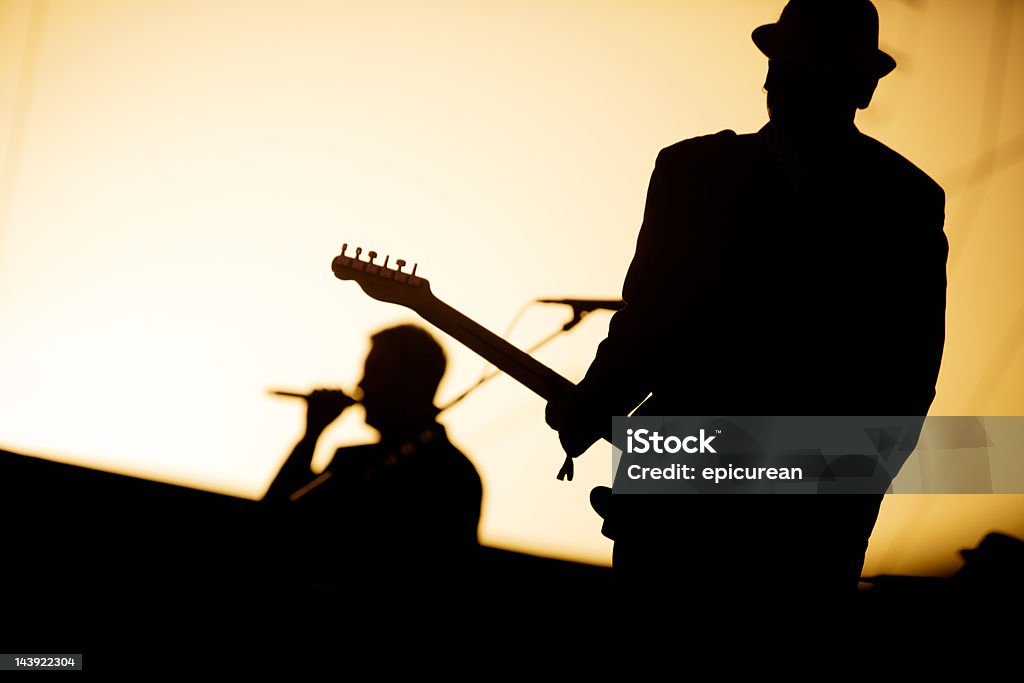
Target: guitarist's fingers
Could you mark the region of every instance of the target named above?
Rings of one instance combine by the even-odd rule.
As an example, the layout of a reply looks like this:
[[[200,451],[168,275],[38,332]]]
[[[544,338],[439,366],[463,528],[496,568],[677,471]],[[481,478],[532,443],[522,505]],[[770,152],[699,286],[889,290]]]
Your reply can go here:
[[[557,476],[558,480],[564,480],[573,481],[574,467],[572,456],[567,456]]]
[[[581,428],[577,429],[563,428],[559,433],[560,442],[566,455],[572,458],[578,457],[587,451],[601,437],[593,435],[593,430],[590,430]]]
[[[566,409],[564,400],[556,399],[552,399],[547,403],[545,411],[545,420],[549,427],[555,430],[559,430],[564,420]]]

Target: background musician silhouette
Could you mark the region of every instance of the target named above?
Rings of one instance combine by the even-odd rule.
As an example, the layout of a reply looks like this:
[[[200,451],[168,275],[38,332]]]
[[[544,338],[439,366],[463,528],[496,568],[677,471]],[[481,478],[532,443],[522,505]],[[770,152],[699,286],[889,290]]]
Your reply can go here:
[[[317,441],[326,427],[357,401],[338,390],[317,390],[308,395],[305,431],[268,490],[264,500],[281,505],[289,519],[288,536],[294,549],[302,539],[302,552],[315,581],[333,583],[353,575],[375,584],[391,582],[402,574],[405,584],[431,574],[417,569],[430,565],[438,572],[461,565],[476,547],[482,496],[481,480],[470,460],[449,441],[444,427],[436,421],[434,397],[447,363],[440,345],[422,328],[404,324],[374,333],[359,387],[367,424],[381,433],[378,443],[339,448],[325,471],[315,478],[310,467]]]

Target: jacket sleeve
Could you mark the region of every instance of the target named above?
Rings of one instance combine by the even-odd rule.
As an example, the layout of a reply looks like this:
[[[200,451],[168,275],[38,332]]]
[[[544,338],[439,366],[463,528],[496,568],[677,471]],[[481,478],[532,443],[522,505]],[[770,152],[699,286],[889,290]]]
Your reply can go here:
[[[679,362],[680,354],[692,351],[694,337],[685,333],[710,313],[723,285],[723,235],[720,229],[722,204],[730,200],[730,180],[723,175],[723,160],[731,158],[735,133],[726,130],[717,134],[683,141],[660,152],[650,181],[642,225],[637,240],[636,249],[621,290],[626,305],[612,317],[607,338],[602,342],[584,380],[580,384],[580,391],[600,399],[607,414],[620,415],[629,412],[650,393],[671,364]]]
[[[943,228],[945,217],[945,196],[941,188],[934,184],[922,224],[925,233],[920,238],[917,264],[907,288],[909,296],[905,310],[916,310],[916,319],[907,327],[900,340],[905,346],[903,355],[905,359],[906,385],[913,388],[905,408],[910,415],[926,415],[933,400],[945,343],[945,314],[946,306],[948,241]]]
[[[609,333],[599,346],[595,358],[578,390],[587,402],[599,406],[604,416],[626,413],[644,399],[651,390],[650,377],[653,370],[650,366],[663,314],[673,249],[668,238],[671,211],[669,199],[670,174],[664,151],[659,156],[649,184],[643,221],[638,235],[635,252],[623,283],[622,296],[626,306],[614,314],[609,325]]]
[[[671,333],[698,294],[700,282],[705,281],[712,266],[705,260],[698,229],[702,210],[700,179],[685,169],[695,167],[688,142],[661,151],[649,182],[643,221],[637,240],[636,249],[623,284],[622,297],[626,305],[611,318],[608,336],[603,340],[585,377],[565,400],[558,419],[552,420],[549,406],[549,423],[558,430],[564,448],[569,455],[577,456],[610,430],[611,416],[628,414],[651,392],[668,344],[680,341]]]

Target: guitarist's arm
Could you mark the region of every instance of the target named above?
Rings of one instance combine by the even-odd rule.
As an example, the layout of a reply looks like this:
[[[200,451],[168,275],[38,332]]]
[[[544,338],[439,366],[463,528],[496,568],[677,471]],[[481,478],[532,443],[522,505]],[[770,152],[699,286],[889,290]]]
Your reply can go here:
[[[630,414],[671,368],[684,348],[692,351],[694,335],[683,334],[683,326],[700,322],[714,297],[714,292],[722,288],[720,238],[701,226],[714,218],[717,207],[707,186],[710,162],[692,140],[668,147],[658,155],[647,191],[647,200],[634,255],[623,285],[624,308],[615,312],[584,380],[562,400],[549,404],[548,423],[555,427],[569,457],[578,457],[610,428],[611,416]]]
[[[607,337],[601,343],[585,378],[568,393],[549,401],[546,417],[548,424],[557,431],[566,454],[573,458],[580,456],[609,430],[612,416],[629,414],[650,392],[650,362],[655,357],[653,345],[660,336],[656,327],[668,308],[662,281],[680,273],[666,261],[672,256],[660,241],[660,234],[668,223],[668,177],[663,165],[657,163],[651,176],[643,222],[637,242],[637,247],[623,286],[623,296],[626,306],[612,315]]]
[[[264,496],[264,501],[277,502],[285,502],[291,494],[307,484],[312,476],[311,465],[318,440],[325,429],[348,407],[354,404],[354,400],[338,390],[316,390],[310,394],[307,400],[306,430],[290,454]]]

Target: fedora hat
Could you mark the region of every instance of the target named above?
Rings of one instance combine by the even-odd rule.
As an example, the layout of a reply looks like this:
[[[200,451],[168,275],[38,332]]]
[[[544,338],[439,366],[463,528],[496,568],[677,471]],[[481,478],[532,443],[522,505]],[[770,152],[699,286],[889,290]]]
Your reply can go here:
[[[752,34],[753,42],[769,59],[806,66],[866,74],[880,79],[896,68],[895,59],[878,48],[879,22],[877,10],[869,0],[790,0],[783,10],[778,22],[757,27]]]

